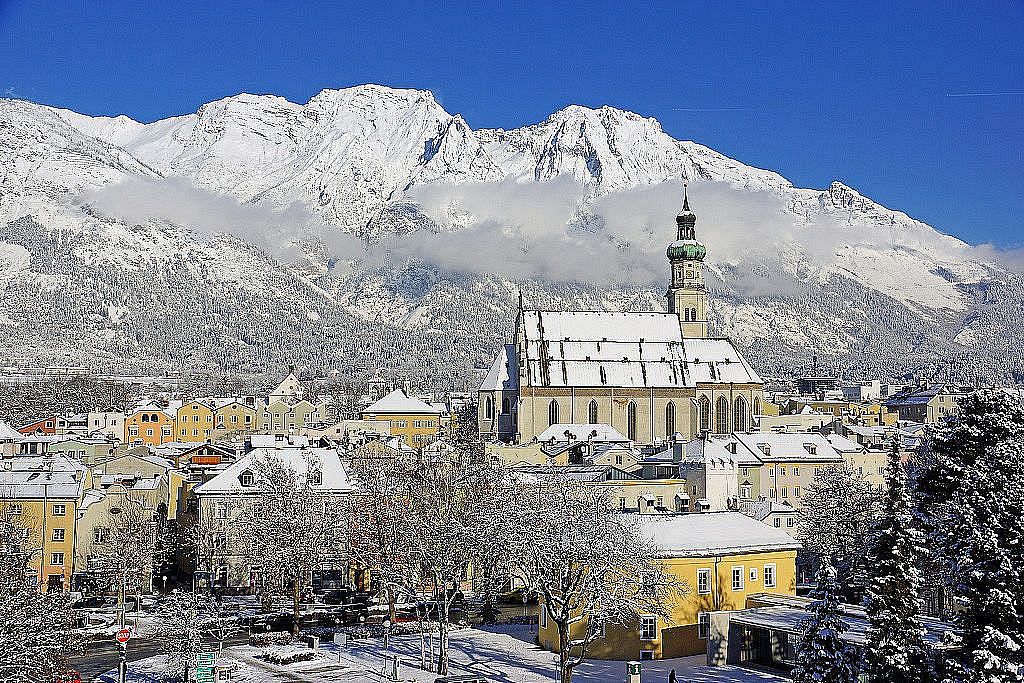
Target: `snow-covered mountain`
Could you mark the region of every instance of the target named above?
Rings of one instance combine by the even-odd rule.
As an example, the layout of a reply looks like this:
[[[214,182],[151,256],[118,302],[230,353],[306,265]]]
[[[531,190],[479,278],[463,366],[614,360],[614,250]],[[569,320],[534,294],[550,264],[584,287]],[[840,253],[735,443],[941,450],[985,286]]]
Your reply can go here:
[[[0,99],[0,327],[13,342],[0,353],[0,363],[89,361],[127,369],[220,369],[257,373],[286,361],[362,374],[379,364],[455,386],[484,363],[510,323],[510,308],[520,286],[535,304],[645,309],[660,306],[664,284],[536,281],[528,276],[450,268],[425,258],[355,261],[354,269],[337,268],[336,237],[380,244],[409,233],[419,236],[470,230],[482,217],[460,204],[424,207],[423,188],[535,187],[559,189],[549,181],[570,181],[580,192],[572,198],[572,221],[601,228],[600,206],[680,177],[779,205],[743,246],[734,234],[716,233],[715,215],[702,219],[714,289],[713,328],[738,340],[767,373],[799,372],[813,353],[857,374],[939,374],[960,378],[1021,378],[1021,278],[978,256],[969,246],[903,214],[881,206],[839,182],[823,190],[797,188],[777,173],[747,166],[694,142],[675,140],[653,119],[612,108],[567,107],[538,124],[514,130],[473,129],[461,116],[447,113],[429,92],[369,85],[321,92],[303,106],[275,96],[238,95],[204,105],[195,113],[145,124],[123,117],[92,117],[22,101]],[[298,206],[321,227],[303,241],[303,258],[285,258],[242,230],[197,229],[183,203],[183,194],[160,194],[161,183],[286,216]],[[128,219],[96,196],[132,201],[138,188],[157,188],[156,205],[144,204],[146,214]],[[671,212],[651,240],[668,243],[674,228]],[[749,286],[751,278],[789,283],[767,291]]]

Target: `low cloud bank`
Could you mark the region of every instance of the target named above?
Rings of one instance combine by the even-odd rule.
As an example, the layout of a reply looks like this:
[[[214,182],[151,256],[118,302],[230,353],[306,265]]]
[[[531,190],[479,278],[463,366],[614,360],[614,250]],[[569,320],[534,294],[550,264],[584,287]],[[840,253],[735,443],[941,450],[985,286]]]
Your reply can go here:
[[[681,206],[681,185],[676,181],[613,191],[595,198],[592,188],[565,177],[549,181],[525,183],[508,180],[498,183],[429,184],[411,187],[409,197],[442,231],[421,230],[370,245],[325,223],[299,201],[283,210],[260,203],[244,203],[194,187],[186,178],[131,178],[93,193],[82,199],[103,213],[134,223],[166,221],[207,234],[225,233],[247,240],[285,262],[300,257],[302,243],[323,242],[333,260],[358,268],[379,265],[387,254],[394,262],[415,259],[456,271],[550,281],[577,281],[596,284],[663,283],[667,275],[665,248],[675,237],[675,217]],[[832,215],[787,207],[785,199],[770,192],[742,190],[726,183],[702,182],[690,186],[691,207],[698,216],[697,235],[709,248],[709,284],[745,295],[800,294],[807,286],[792,274],[795,261],[809,261],[812,267],[827,267],[835,261],[837,251],[851,245],[891,250],[908,237],[885,227],[852,226]],[[962,258],[1001,262],[1014,269],[1024,268],[1024,251],[1003,251],[984,245],[964,248]],[[938,234],[923,247],[942,254],[954,249]]]

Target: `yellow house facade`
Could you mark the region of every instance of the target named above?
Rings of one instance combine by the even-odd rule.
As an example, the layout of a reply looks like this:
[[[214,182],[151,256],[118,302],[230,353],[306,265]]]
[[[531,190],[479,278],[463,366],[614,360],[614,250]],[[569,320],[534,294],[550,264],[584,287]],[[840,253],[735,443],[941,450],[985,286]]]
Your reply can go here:
[[[198,443],[205,442],[210,439],[214,424],[214,412],[211,406],[202,401],[194,400],[186,403],[177,410],[175,423],[174,440],[185,443]]]
[[[390,435],[402,438],[411,448],[421,448],[437,440],[442,428],[442,410],[414,397],[410,397],[402,389],[396,389],[365,409],[360,414],[361,420],[382,421],[390,422]]]
[[[258,419],[258,414],[255,407],[246,405],[238,401],[233,401],[219,406],[214,411],[215,435],[252,432],[257,429]]]
[[[686,593],[667,608],[670,619],[642,614],[638,623],[606,626],[603,636],[587,647],[588,656],[598,659],[626,660],[675,658],[706,652],[710,612],[745,608],[748,596],[756,594],[796,595],[796,554],[801,545],[784,532],[736,512],[713,512],[681,515],[637,515],[642,531],[659,547],[666,571],[686,584]],[[557,652],[559,639],[556,627],[542,604],[538,622],[538,641],[544,649]],[[573,638],[580,637],[589,624],[584,621],[577,624]]]
[[[0,472],[0,514],[23,531],[23,547],[29,554],[28,565],[35,575],[41,590],[69,590],[75,569],[75,545],[78,515],[83,493],[91,480],[89,470],[76,461],[58,456],[54,458],[32,456],[17,459],[14,469]]]

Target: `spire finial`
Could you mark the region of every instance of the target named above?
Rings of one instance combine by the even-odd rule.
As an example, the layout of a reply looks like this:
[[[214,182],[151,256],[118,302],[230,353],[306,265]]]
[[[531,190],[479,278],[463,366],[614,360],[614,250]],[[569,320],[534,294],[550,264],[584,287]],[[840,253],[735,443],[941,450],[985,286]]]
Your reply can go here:
[[[688,203],[688,199],[687,192],[688,184],[684,179],[683,183],[684,189],[684,196],[683,211],[690,211]]]

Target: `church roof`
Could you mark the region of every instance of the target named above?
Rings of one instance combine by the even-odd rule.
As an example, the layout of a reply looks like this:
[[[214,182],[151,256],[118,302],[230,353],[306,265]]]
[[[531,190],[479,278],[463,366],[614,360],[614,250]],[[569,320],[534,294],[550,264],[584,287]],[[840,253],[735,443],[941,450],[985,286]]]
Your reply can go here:
[[[500,390],[514,390],[518,388],[518,363],[514,344],[505,344],[493,363],[480,388],[481,391]]]
[[[673,313],[645,312],[545,311],[523,310],[520,324],[520,346],[524,351],[516,363],[522,363],[527,386],[604,386],[630,388],[654,388],[695,387],[699,383],[761,383],[761,379],[727,339],[682,338],[678,316]]]

